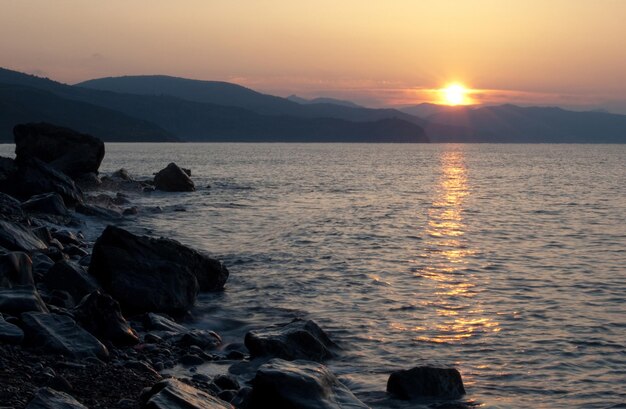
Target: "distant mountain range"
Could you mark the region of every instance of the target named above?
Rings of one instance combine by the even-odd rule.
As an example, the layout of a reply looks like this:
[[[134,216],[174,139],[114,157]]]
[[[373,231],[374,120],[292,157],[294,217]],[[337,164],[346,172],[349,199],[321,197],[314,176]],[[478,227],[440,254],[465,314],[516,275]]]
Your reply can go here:
[[[0,141],[12,141],[12,128],[16,123],[46,121],[95,135],[106,141],[174,141],[317,142],[472,142],[626,142],[626,116],[599,112],[576,112],[553,108],[525,108],[509,105],[486,107],[452,107],[424,104],[401,109],[369,109],[347,101],[325,98],[308,100],[294,96],[284,98],[268,95],[231,83],[214,81],[201,81],[165,76],[130,76],[95,79],[74,85],[64,84],[48,79],[0,68]]]

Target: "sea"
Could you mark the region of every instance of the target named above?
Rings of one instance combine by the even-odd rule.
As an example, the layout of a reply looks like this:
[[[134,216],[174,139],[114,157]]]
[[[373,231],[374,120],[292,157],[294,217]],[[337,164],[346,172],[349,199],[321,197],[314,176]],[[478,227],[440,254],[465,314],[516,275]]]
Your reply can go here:
[[[171,161],[190,169],[198,191],[191,193],[152,192],[131,197],[141,212],[121,223],[139,233],[172,238],[222,259],[231,273],[224,293],[200,295],[190,326],[216,330],[227,344],[241,343],[246,331],[299,318],[315,320],[341,348],[340,355],[326,364],[363,402],[374,408],[427,408],[442,402],[427,400],[407,403],[391,399],[384,392],[390,372],[422,365],[454,367],[460,371],[468,394],[459,402],[482,408],[626,408],[626,145],[512,144],[123,144],[109,143],[101,171],[105,174],[125,167],[136,179],[149,178]],[[11,145],[4,145],[0,152],[10,156]]]

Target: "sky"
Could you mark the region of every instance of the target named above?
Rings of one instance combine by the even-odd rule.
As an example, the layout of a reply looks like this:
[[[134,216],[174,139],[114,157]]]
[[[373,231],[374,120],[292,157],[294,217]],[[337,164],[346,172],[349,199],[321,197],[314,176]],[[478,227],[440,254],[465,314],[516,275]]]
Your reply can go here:
[[[331,0],[301,1],[285,0],[0,0],[0,63],[2,67],[44,76],[69,84],[104,76],[162,74],[198,79],[231,81],[273,95],[326,96],[347,99],[369,106],[398,106],[441,101],[440,88],[458,82],[471,89],[467,99],[473,103],[513,103],[525,105],[553,105],[583,109],[602,108],[626,114],[626,1],[618,0],[420,0]]]

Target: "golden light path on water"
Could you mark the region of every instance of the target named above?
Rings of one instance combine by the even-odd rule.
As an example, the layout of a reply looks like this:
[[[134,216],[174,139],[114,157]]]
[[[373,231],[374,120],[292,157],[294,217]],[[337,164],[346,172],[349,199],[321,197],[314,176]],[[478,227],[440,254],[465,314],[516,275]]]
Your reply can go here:
[[[426,247],[430,253],[422,255],[429,262],[418,274],[434,283],[435,301],[429,301],[436,310],[437,319],[432,322],[426,322],[425,327],[417,329],[422,335],[416,337],[416,341],[438,343],[454,343],[470,338],[480,332],[499,332],[499,324],[486,315],[474,298],[480,293],[480,284],[475,274],[466,269],[468,258],[476,252],[466,244],[468,240],[464,240],[465,228],[463,217],[463,202],[471,193],[468,182],[468,174],[462,150],[455,149],[441,153],[441,174],[437,193],[428,214],[427,237]]]

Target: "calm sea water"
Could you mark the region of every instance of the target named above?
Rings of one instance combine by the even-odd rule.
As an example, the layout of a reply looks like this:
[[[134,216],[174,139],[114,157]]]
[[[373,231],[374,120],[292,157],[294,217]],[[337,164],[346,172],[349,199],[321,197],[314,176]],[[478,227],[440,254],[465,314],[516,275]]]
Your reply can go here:
[[[328,364],[359,398],[373,407],[409,407],[384,397],[385,383],[391,370],[427,364],[456,366],[462,373],[468,394],[464,400],[490,408],[597,408],[626,407],[626,145],[401,145],[351,144],[108,144],[102,171],[108,172],[124,167],[137,177],[148,177],[172,160],[191,169],[199,191],[188,194],[156,193],[135,198],[142,206],[162,205],[163,213],[135,218],[128,226],[158,235],[164,235],[205,250],[224,260],[232,273],[224,294],[202,296],[195,314],[197,326],[216,329],[224,335],[226,342],[241,342],[246,330],[299,317],[314,319],[345,349],[341,357]]]

